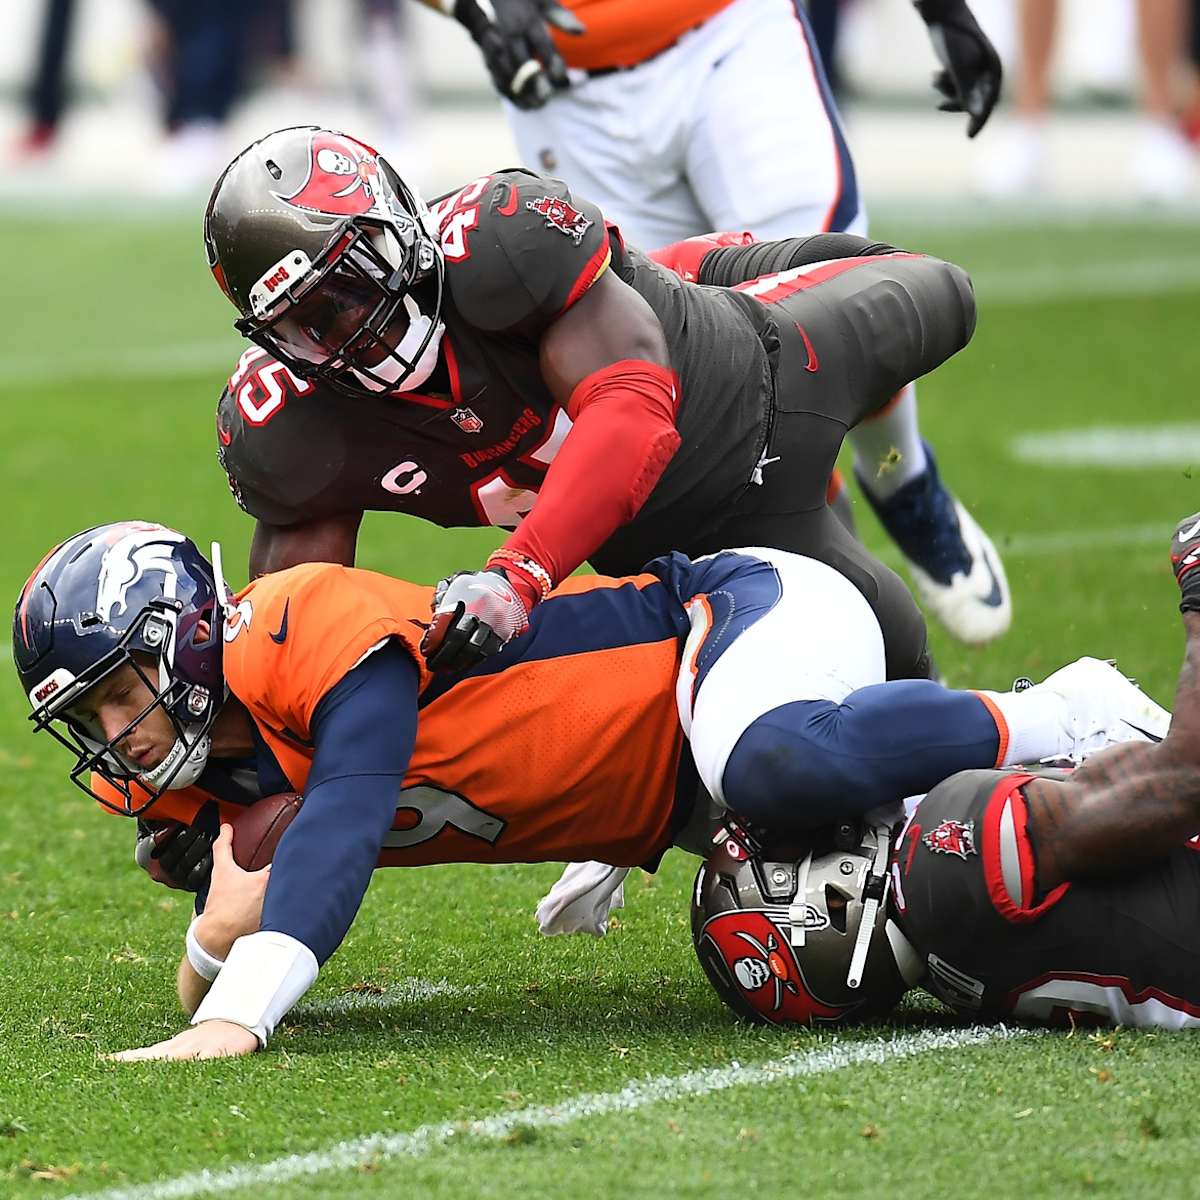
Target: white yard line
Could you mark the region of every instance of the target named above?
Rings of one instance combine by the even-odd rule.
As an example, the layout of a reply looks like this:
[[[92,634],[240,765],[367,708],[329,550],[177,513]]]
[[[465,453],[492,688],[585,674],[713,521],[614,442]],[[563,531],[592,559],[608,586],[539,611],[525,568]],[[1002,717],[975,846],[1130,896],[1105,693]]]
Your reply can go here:
[[[998,551],[1003,555],[1038,557],[1088,551],[1146,546],[1160,546],[1165,556],[1173,528],[1160,521],[1150,524],[1133,525],[1078,531],[1054,531],[1038,534],[1016,534],[1009,537],[1001,536],[995,539]]]
[[[1056,467],[1100,466],[1108,469],[1133,470],[1166,466],[1188,466],[1200,462],[1200,422],[1142,426],[1094,426],[1017,435],[1010,443],[1011,454],[1019,461]]]
[[[218,379],[217,391],[234,368],[245,344],[230,337],[118,349],[104,349],[9,355],[0,364],[0,387],[57,383],[73,380],[84,382],[109,378],[161,378],[183,373],[213,371]]]
[[[496,1140],[523,1128],[554,1128],[604,1116],[631,1112],[649,1105],[711,1094],[736,1087],[759,1086],[830,1072],[865,1063],[882,1064],[935,1050],[949,1050],[1025,1035],[1025,1031],[993,1027],[972,1027],[958,1030],[921,1032],[861,1042],[836,1042],[827,1047],[750,1066],[735,1064],[677,1075],[636,1079],[615,1092],[582,1094],[554,1105],[530,1107],[473,1120],[424,1125],[409,1131],[374,1134],[338,1143],[324,1150],[220,1169],[204,1170],[165,1181],[82,1194],[72,1200],[174,1200],[279,1184],[335,1170],[352,1170],[365,1163],[426,1156],[448,1144]]]
[[[1080,265],[1029,267],[982,267],[973,272],[974,285],[985,313],[988,306],[1013,306],[1054,301],[1166,294],[1200,290],[1200,259],[1184,257],[1101,261]],[[7,356],[0,366],[0,387],[52,383],[74,379],[131,378],[159,378],[183,372],[212,370],[217,376],[232,370],[243,343],[215,338],[135,348],[64,351]]]
[[[1029,267],[989,267],[972,271],[972,280],[985,319],[988,306],[1019,306],[1024,304],[1071,300],[1110,299],[1114,297],[1156,295],[1200,290],[1200,259],[1183,257],[1099,261],[1082,265]]]
[[[428,980],[414,977],[403,980],[379,993],[363,991],[346,993],[332,998],[305,1002],[292,1011],[296,1017],[326,1017],[367,1010],[387,1010],[439,996],[461,996],[479,990],[470,986],[451,983],[447,980]]]
[[[1091,552],[1122,548],[1161,546],[1165,550],[1171,534],[1171,527],[1160,520],[1155,523],[1073,531],[1069,530],[1007,535],[991,531],[991,535],[1002,558],[1057,556],[1086,551]],[[886,542],[874,551],[883,561],[893,566],[901,562],[901,555],[894,545]]]

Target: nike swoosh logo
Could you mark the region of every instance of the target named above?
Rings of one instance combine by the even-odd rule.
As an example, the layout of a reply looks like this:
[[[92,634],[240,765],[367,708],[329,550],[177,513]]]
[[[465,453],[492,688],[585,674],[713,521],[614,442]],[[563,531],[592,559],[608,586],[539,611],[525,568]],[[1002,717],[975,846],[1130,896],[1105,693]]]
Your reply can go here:
[[[819,371],[819,361],[810,339],[805,329],[798,321],[795,326],[803,341],[807,355],[807,361],[803,370],[812,373]]]
[[[1163,738],[1150,732],[1127,720],[1122,720],[1127,726],[1143,736],[1149,741],[1157,744],[1162,742]]]
[[[1181,544],[1193,538],[1200,530],[1200,520],[1198,520],[1188,529],[1181,529],[1178,534],[1178,539]]]
[[[1002,602],[1002,591],[995,572],[988,556],[985,552],[982,556],[992,584],[991,589],[988,595],[982,599],[982,603],[989,607],[999,607]]]
[[[277,644],[283,644],[287,636],[290,601],[290,597],[286,600],[280,627],[278,631],[270,634],[271,640]]]
[[[222,425],[218,425],[218,433],[221,443],[225,446],[229,446],[232,441],[232,433]]]

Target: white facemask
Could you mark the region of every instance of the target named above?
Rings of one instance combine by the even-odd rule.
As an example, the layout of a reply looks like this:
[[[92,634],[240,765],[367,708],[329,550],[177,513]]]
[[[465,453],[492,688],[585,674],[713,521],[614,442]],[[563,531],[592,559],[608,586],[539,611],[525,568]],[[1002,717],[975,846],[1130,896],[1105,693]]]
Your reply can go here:
[[[409,317],[409,326],[395,353],[407,360],[415,353],[431,328],[434,332],[419,359],[407,374],[398,360],[390,357],[370,370],[378,380],[355,370],[351,373],[369,389],[378,392],[415,390],[429,378],[437,364],[440,342],[445,330],[444,322],[436,321],[424,315],[411,295],[405,295],[404,305]],[[386,380],[386,386],[377,381]]]

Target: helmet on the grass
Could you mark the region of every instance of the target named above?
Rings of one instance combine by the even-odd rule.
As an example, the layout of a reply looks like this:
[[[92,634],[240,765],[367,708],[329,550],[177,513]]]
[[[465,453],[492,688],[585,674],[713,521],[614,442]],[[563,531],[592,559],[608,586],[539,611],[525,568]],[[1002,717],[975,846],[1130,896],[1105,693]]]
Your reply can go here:
[[[847,823],[817,836],[802,852],[765,850],[732,822],[714,838],[714,850],[698,874],[693,892],[692,929],[694,946],[703,969],[720,997],[742,1018],[761,1024],[835,1024],[881,1016],[890,1010],[908,988],[898,963],[913,952],[886,911],[889,827]]]

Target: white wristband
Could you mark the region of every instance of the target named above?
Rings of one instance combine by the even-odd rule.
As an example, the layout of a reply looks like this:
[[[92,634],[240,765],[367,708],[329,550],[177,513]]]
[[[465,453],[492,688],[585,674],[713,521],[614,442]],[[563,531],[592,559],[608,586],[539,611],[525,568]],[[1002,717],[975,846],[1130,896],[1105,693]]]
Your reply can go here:
[[[186,936],[186,955],[189,963],[198,975],[210,982],[216,979],[224,964],[224,960],[218,958],[208,952],[199,941],[195,931],[196,924],[200,919],[199,915],[194,917],[188,928]]]
[[[319,968],[315,956],[307,946],[291,936],[273,931],[261,931],[238,938],[234,943],[218,976],[192,1018],[193,1025],[210,1020],[222,1020],[241,1025],[255,1034],[261,1046],[265,1046],[278,1022],[316,980]]]

